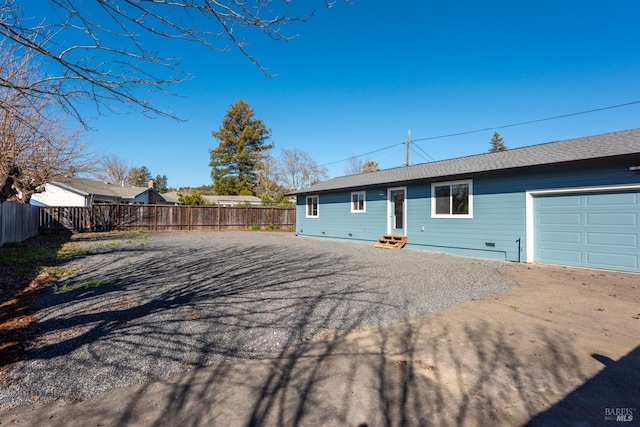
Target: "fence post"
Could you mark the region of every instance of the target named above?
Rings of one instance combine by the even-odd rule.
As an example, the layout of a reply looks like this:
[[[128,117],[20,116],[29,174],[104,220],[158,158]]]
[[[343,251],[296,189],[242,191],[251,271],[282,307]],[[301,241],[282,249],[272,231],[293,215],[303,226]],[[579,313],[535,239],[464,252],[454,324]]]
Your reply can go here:
[[[217,226],[219,232],[221,228],[221,215],[220,206],[218,203],[217,210]]]

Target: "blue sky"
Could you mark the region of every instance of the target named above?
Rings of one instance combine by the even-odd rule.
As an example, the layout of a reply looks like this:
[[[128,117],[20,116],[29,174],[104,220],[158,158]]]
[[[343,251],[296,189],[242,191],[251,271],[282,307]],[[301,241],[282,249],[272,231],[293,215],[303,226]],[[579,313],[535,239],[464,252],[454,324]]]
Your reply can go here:
[[[247,49],[277,76],[269,79],[238,52],[218,53],[194,45],[181,45],[179,50],[161,53],[182,55],[182,68],[194,76],[190,81],[173,88],[181,98],[154,95],[155,104],[189,120],[182,123],[163,118],[150,119],[136,113],[102,116],[91,123],[95,130],[87,134],[93,150],[115,154],[136,166],[146,165],[153,174],[165,174],[171,187],[210,185],[209,150],[218,146],[211,133],[218,129],[229,106],[240,99],[247,101],[271,131],[275,157],[282,148],[305,150],[319,165],[326,165],[331,177],[344,175],[348,157],[391,147],[367,156],[384,168],[401,166],[405,159],[405,142],[410,129],[415,148],[410,155],[412,164],[487,152],[494,129],[500,132],[509,148],[640,127],[640,104],[497,130],[501,126],[640,101],[640,2],[633,0],[598,1],[578,0],[523,2],[512,1],[400,2],[353,0],[350,4],[338,2],[328,11],[320,0],[312,2],[317,14],[307,23],[293,25],[286,31],[299,36],[288,42],[275,42],[254,33]],[[429,138],[486,128],[490,130],[450,138]]]

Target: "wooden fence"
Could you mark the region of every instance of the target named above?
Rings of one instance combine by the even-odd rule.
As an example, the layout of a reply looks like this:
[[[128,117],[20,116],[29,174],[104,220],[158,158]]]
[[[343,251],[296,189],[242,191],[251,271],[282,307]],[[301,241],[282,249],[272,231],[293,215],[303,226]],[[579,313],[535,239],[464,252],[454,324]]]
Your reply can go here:
[[[95,205],[91,207],[40,207],[40,232],[79,231],[106,231],[147,230],[151,231],[240,230],[276,228],[286,230],[295,229],[295,208],[257,207],[184,206],[142,205]]]
[[[25,240],[38,234],[38,207],[27,204],[12,202],[4,202],[0,204],[0,247],[9,242],[20,242]]]

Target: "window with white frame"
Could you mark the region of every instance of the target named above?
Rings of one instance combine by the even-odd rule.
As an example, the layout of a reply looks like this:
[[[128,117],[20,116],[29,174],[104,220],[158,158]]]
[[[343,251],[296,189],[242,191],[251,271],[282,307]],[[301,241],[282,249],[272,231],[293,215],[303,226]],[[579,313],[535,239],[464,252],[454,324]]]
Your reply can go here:
[[[458,181],[437,183],[433,183],[431,187],[432,192],[431,215],[434,218],[472,218],[473,210],[473,201],[472,180],[467,180],[463,181]]]
[[[362,213],[366,212],[366,194],[363,190],[359,192],[351,192],[351,213]]]
[[[307,196],[306,199],[306,216],[307,218],[311,218],[318,217],[319,215],[319,196],[317,195],[313,195],[311,196]]]

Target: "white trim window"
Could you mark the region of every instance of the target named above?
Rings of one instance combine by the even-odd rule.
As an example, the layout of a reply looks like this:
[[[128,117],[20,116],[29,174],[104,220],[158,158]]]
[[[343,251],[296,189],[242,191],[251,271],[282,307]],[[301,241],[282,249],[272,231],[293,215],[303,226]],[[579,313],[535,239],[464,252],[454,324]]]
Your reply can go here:
[[[366,191],[359,191],[357,192],[351,192],[351,213],[366,213]]]
[[[473,189],[472,180],[465,180],[463,181],[456,181],[436,183],[432,183],[431,188],[431,214],[432,218],[473,218]]]
[[[312,195],[310,196],[306,196],[306,218],[315,218],[319,217],[319,195]]]

